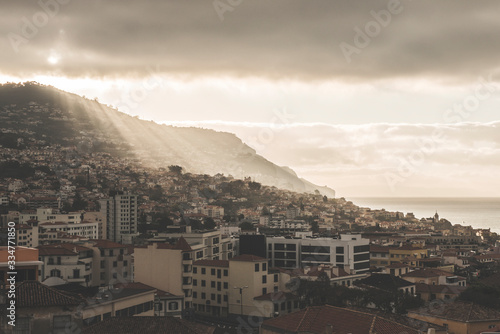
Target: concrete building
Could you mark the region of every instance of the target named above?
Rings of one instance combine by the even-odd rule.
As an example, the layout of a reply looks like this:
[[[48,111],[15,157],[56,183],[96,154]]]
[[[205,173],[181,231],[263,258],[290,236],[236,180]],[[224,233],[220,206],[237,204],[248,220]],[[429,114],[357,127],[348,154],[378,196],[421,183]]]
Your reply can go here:
[[[129,194],[118,193],[109,198],[99,201],[101,207],[100,211],[105,219],[106,231],[107,239],[117,242],[122,242],[122,235],[133,235],[137,233],[137,196]]]
[[[92,280],[93,254],[93,250],[87,247],[74,244],[66,244],[48,245],[40,246],[38,247],[40,259],[43,263],[40,274],[40,278],[42,282],[51,277],[57,277],[62,279],[68,283],[77,283],[85,286],[91,284]]]
[[[92,267],[92,286],[106,286],[110,284],[114,284],[120,282],[130,282],[132,279],[132,257],[127,246],[107,240],[90,240],[82,245],[93,250]]]
[[[369,240],[361,238],[361,235],[342,234],[340,239],[328,238],[295,238],[275,237],[267,238],[267,250],[268,258],[272,267],[294,268],[324,264],[342,268],[353,273],[359,273],[368,272],[370,265],[370,252]]]
[[[38,249],[19,246],[16,246],[15,253],[15,271],[17,272],[16,279],[17,283],[27,280],[38,280],[39,277],[38,273],[43,263],[39,259],[39,253]],[[0,246],[0,285],[7,284],[8,272],[10,272],[8,260],[11,255],[9,252],[8,246]]]
[[[17,246],[32,247],[36,247],[40,244],[38,239],[39,235],[38,230],[38,226],[32,226],[24,224],[18,224],[15,226],[16,232]]]

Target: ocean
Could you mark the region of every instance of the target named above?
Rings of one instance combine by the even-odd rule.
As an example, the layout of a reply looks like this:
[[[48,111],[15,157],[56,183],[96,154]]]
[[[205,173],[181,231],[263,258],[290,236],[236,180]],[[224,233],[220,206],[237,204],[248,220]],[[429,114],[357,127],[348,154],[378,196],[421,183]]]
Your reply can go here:
[[[500,198],[399,198],[381,198],[345,198],[348,200],[361,207],[368,207],[372,209],[380,209],[384,208],[388,211],[399,211],[404,213],[411,212],[418,218],[425,218],[434,216],[436,210],[440,217],[448,220],[453,224],[470,225],[475,228],[489,228],[494,232],[500,233]]]

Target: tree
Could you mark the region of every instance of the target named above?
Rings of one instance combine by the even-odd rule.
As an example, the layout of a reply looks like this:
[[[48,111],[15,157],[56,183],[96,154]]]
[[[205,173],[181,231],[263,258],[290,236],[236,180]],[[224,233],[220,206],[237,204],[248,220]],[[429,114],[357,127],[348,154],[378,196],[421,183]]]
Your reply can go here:
[[[317,221],[315,220],[314,219],[311,223],[311,231],[314,233],[319,233],[319,225]]]
[[[210,217],[206,217],[204,221],[203,227],[208,230],[215,229],[216,225],[215,221]]]
[[[172,165],[168,166],[169,171],[173,173],[178,175],[182,174],[182,169],[184,169],[180,166],[176,165]]]
[[[323,202],[326,203],[328,202],[328,199],[326,195],[324,196],[323,197]]]
[[[251,181],[250,183],[249,181],[248,187],[252,190],[253,190],[257,191],[261,189],[261,184],[257,182]]]
[[[238,226],[243,230],[254,230],[254,227],[252,223],[248,222],[243,222]]]

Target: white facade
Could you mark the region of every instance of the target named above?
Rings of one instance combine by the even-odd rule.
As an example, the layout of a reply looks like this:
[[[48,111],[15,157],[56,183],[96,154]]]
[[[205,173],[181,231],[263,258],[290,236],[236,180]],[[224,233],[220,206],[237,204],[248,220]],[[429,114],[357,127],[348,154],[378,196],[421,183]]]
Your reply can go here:
[[[355,235],[346,234],[341,236],[340,239],[326,238],[295,238],[275,237],[267,238],[267,253],[273,267],[294,268],[308,266],[316,266],[322,264],[326,264],[342,268],[353,273],[361,273],[369,271],[370,258],[369,253],[369,240],[361,238],[361,234]]]
[[[135,234],[137,231],[137,196],[128,194],[118,194],[108,199],[99,201],[101,208],[101,212],[105,218],[106,232],[107,239],[117,242],[122,242],[122,234]]]

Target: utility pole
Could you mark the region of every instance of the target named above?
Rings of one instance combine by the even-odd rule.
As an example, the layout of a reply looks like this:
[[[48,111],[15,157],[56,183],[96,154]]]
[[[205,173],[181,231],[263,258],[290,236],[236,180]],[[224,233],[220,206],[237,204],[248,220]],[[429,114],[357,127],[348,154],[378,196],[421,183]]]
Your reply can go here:
[[[240,295],[240,307],[241,309],[240,314],[243,315],[243,301],[242,299],[243,289],[248,288],[248,286],[244,286],[240,287],[234,287],[234,289],[239,289]]]

